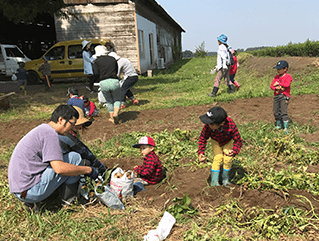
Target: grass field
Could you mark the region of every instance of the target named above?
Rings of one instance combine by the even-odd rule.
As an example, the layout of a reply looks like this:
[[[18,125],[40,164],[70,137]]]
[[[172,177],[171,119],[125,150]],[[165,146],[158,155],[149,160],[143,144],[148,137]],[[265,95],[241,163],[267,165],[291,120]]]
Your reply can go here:
[[[176,203],[162,210],[146,205],[144,200],[138,198],[133,202],[127,203],[124,211],[112,210],[100,204],[86,206],[74,205],[54,211],[46,211],[41,214],[27,214],[20,203],[9,192],[7,168],[14,146],[0,141],[0,168],[0,240],[142,240],[144,235],[151,229],[155,229],[165,210],[175,215],[180,239],[174,239],[174,234],[167,240],[307,240],[313,236],[318,237],[319,220],[317,211],[307,196],[295,196],[298,200],[308,206],[306,210],[297,205],[270,210],[257,207],[248,207],[241,205],[237,199],[230,199],[216,207],[211,208],[207,213],[199,212],[177,198]],[[307,165],[318,165],[318,152],[319,142],[308,143],[297,135],[302,134],[310,134],[317,131],[317,126],[294,124],[288,136],[281,132],[275,132],[272,123],[258,122],[237,125],[245,143],[240,153],[234,160],[234,165],[244,169],[246,174],[232,180],[234,184],[240,185],[246,189],[276,190],[286,194],[290,189],[306,191],[315,196],[319,196],[319,175],[305,172]],[[212,90],[212,77],[209,72],[216,63],[214,56],[200,59],[184,59],[177,62],[167,70],[155,71],[153,77],[142,77],[134,87],[134,92],[138,93],[138,98],[144,101],[142,106],[129,106],[130,110],[162,109],[178,106],[204,105],[212,102],[209,98],[201,98],[202,94]],[[56,106],[67,101],[65,94],[68,84],[56,86],[53,96],[49,97],[38,93],[31,96],[13,96],[11,104],[14,108],[6,112],[0,112],[1,126],[18,119],[32,120],[37,119],[48,119]],[[165,132],[152,133],[160,143],[178,143],[178,145],[166,145],[161,151],[163,157],[162,162],[169,172],[182,165],[197,168],[209,168],[210,163],[201,166],[195,161],[180,163],[181,159],[195,160],[199,130],[180,131],[176,130],[172,132]],[[239,98],[268,97],[274,95],[269,86],[275,72],[270,70],[262,75],[248,67],[245,62],[252,56],[246,53],[239,56],[240,71],[237,76],[242,85],[241,90],[232,95],[224,94],[228,91],[225,85],[221,85],[220,94],[215,100],[219,102],[229,102]],[[87,143],[93,152],[99,159],[134,156],[139,155],[129,147],[141,136],[148,134],[141,132],[131,132],[104,141],[98,140]],[[292,95],[307,94],[317,94],[319,89],[319,70],[310,67],[301,72],[291,74],[298,82],[292,82]],[[275,168],[279,163],[286,168],[279,170]],[[168,189],[172,190],[176,187],[167,183]],[[104,108],[101,113],[107,113]]]

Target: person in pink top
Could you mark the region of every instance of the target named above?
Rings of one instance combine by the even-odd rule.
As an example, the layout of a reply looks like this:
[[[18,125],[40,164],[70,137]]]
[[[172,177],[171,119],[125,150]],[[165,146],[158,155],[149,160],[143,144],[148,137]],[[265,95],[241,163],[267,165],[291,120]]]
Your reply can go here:
[[[236,86],[237,91],[239,90],[240,86],[240,84],[235,80],[235,76],[237,71],[238,64],[237,57],[237,51],[231,48],[230,47],[230,51],[232,55],[234,60],[234,64],[232,66],[231,64],[230,70],[230,74],[229,72],[230,77],[230,81]]]
[[[278,70],[277,71],[278,75],[276,75],[272,82],[270,87],[274,92],[274,96],[273,109],[274,115],[276,122],[276,129],[285,129],[286,133],[288,133],[288,126],[289,120],[288,111],[288,107],[290,96],[290,86],[292,81],[292,77],[291,75],[287,73],[289,67],[288,62],[284,60],[280,60],[274,68]]]

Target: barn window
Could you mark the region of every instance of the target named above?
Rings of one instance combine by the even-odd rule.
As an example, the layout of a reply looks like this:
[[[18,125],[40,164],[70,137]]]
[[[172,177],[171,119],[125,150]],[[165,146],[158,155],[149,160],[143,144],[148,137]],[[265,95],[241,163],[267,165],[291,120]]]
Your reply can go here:
[[[150,53],[150,57],[151,65],[153,65],[155,57],[154,56],[154,37],[152,33],[150,34],[149,35],[149,39]]]
[[[145,51],[144,36],[144,32],[142,30],[138,30],[138,36],[139,52],[140,58],[145,58]]]

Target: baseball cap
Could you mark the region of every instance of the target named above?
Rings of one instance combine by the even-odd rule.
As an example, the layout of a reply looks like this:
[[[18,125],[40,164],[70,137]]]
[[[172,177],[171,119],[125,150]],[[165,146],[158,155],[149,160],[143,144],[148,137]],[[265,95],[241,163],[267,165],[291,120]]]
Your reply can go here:
[[[148,136],[145,136],[139,139],[139,143],[137,144],[135,144],[131,147],[138,148],[139,148],[141,144],[142,145],[150,145],[154,147],[155,147],[155,143],[153,139],[152,138]]]
[[[206,114],[199,117],[201,121],[205,124],[215,124],[213,123],[219,124],[223,122],[227,117],[227,113],[226,112],[223,108],[219,107],[214,107],[210,109]]]
[[[289,67],[288,62],[284,60],[280,60],[275,67],[272,67],[278,69],[288,68]]]
[[[87,96],[83,96],[83,100],[84,102],[89,101],[88,97]]]
[[[80,94],[79,93],[77,88],[73,86],[72,86],[68,88],[68,91],[67,96],[69,96],[69,94],[76,95]]]

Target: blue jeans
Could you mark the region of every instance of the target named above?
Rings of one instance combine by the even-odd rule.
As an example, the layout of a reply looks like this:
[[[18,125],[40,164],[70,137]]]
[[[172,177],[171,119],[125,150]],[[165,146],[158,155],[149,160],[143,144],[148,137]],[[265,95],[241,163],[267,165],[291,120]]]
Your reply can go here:
[[[20,198],[20,193],[16,193],[14,194],[21,202],[36,203],[42,201],[48,197],[57,189],[64,183],[67,185],[73,184],[79,181],[80,176],[67,176],[56,174],[50,165],[49,165],[43,173],[40,182],[35,185],[27,191],[27,196],[23,199]],[[81,155],[75,152],[71,152],[63,155],[63,161],[67,163],[73,164],[78,166],[82,165],[82,160]]]

